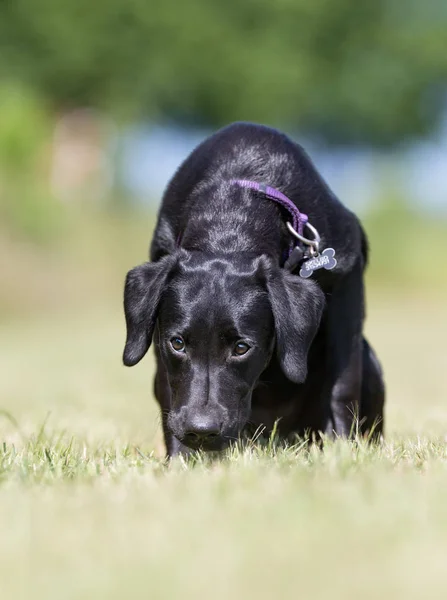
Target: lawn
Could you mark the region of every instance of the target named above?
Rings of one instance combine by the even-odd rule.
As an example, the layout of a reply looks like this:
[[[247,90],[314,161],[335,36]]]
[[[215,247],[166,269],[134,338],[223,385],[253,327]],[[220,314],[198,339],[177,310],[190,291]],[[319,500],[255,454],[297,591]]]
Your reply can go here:
[[[39,599],[203,598],[394,598],[446,598],[447,581],[447,455],[445,437],[447,430],[447,359],[444,343],[447,333],[443,299],[417,297],[375,289],[370,293],[367,331],[384,364],[388,386],[387,439],[381,448],[339,441],[322,451],[300,447],[280,448],[273,443],[232,449],[219,463],[200,457],[188,464],[179,460],[167,469],[160,458],[162,450],[158,416],[151,394],[152,359],[130,370],[119,364],[124,332],[120,308],[92,308],[88,313],[62,310],[2,322],[0,333],[0,393],[2,413],[0,420],[0,587],[2,600]]]
[[[383,222],[373,223],[372,263],[369,277],[367,333],[384,366],[388,390],[385,444],[375,447],[338,440],[321,451],[297,445],[289,448],[278,447],[274,441],[233,449],[217,462],[199,456],[187,463],[178,459],[168,468],[164,463],[158,416],[152,393],[152,357],[130,370],[120,364],[125,331],[121,303],[124,270],[143,260],[150,229],[144,220],[125,222],[119,214],[113,223],[105,221],[100,236],[92,218],[66,234],[58,249],[39,252],[0,241],[0,267],[3,285],[0,296],[0,600],[83,600],[235,598],[278,599],[288,598],[445,599],[447,594],[447,349],[446,289],[437,270],[431,273],[412,268],[407,259],[415,236],[401,236],[401,254],[389,253],[394,234],[387,237]],[[432,231],[437,248],[445,248],[445,231]]]

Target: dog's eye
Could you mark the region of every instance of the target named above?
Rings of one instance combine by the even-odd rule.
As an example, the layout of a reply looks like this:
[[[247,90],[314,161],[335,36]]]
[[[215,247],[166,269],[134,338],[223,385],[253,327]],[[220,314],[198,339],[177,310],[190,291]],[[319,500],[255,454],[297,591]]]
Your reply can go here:
[[[247,343],[240,341],[238,342],[237,342],[234,348],[233,353],[234,355],[241,356],[247,353],[250,348],[250,347]]]
[[[171,345],[176,352],[184,352],[185,348],[185,343],[183,339],[179,336],[174,336],[170,341]]]

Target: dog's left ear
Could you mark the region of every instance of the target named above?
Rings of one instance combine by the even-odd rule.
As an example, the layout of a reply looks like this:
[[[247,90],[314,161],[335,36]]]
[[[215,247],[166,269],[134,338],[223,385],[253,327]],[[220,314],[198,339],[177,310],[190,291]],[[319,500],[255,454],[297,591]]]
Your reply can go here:
[[[277,353],[279,362],[285,375],[292,381],[296,383],[303,383],[307,376],[307,357],[310,346],[318,329],[325,304],[325,295],[314,281],[303,279],[284,270],[274,268],[267,277],[267,285],[274,318],[277,342]]]
[[[169,275],[176,261],[176,256],[168,255],[156,262],[149,262],[135,268],[128,272],[126,279],[124,295],[124,306],[127,329],[127,338],[122,360],[126,366],[132,366],[136,364],[143,358],[150,346],[157,317],[158,306]]]

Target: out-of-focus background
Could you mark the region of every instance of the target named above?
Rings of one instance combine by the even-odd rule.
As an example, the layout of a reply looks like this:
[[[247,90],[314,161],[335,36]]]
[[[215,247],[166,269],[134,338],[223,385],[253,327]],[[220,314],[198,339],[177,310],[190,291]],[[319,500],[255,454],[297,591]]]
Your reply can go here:
[[[380,351],[389,383],[388,424],[391,431],[406,423],[413,431],[428,422],[439,426],[439,411],[447,418],[444,385],[439,378],[446,358],[439,334],[445,326],[445,257],[447,250],[447,4],[440,0],[382,0],[377,2],[346,0],[243,1],[195,0],[186,3],[109,0],[40,0],[38,12],[32,0],[0,4],[0,245],[1,407],[30,428],[50,414],[49,421],[79,423],[84,434],[97,430],[90,423],[153,439],[159,423],[149,398],[150,364],[126,372],[119,363],[123,338],[122,287],[126,270],[146,259],[156,211],[164,187],[183,157],[207,134],[234,120],[253,120],[281,128],[303,144],[338,196],[362,217],[371,242],[371,262],[367,276],[371,339]],[[423,397],[413,394],[418,384]],[[409,359],[415,368],[407,372]]]
[[[1,405],[19,420],[40,421],[49,413],[55,418],[86,419],[81,429],[88,432],[95,405],[99,405],[98,423],[109,423],[112,404],[120,415],[134,414],[139,435],[153,436],[157,425],[148,429],[133,387],[137,379],[149,387],[148,366],[126,371],[119,365],[123,337],[122,288],[125,271],[146,259],[156,212],[164,186],[182,159],[205,135],[234,120],[253,120],[281,128],[303,144],[338,196],[363,218],[373,249],[368,273],[369,315],[374,324],[370,336],[385,358],[385,373],[405,384],[396,366],[404,353],[410,353],[419,377],[424,370],[420,364],[430,354],[443,358],[443,348],[433,351],[445,317],[443,307],[447,280],[444,265],[447,248],[447,4],[440,0],[382,0],[377,2],[346,0],[243,1],[195,0],[186,3],[109,0],[41,0],[38,12],[32,0],[0,4],[0,309],[2,366]],[[106,380],[120,379],[123,388],[112,385],[108,394],[90,389],[85,371],[78,367],[84,359],[93,378],[103,360]],[[441,401],[434,368],[422,378],[437,391],[414,403],[427,419],[427,403]],[[61,385],[54,393],[33,380],[34,369]],[[389,394],[389,427],[398,426],[392,417],[399,403]],[[400,321],[407,342],[396,348],[403,336],[394,331]],[[406,409],[401,419],[420,425]],[[30,400],[25,384],[32,386],[34,399]],[[125,417],[118,423],[127,430]]]
[[[152,397],[152,358],[127,371],[121,364],[124,329],[122,290],[126,270],[146,260],[157,207],[164,187],[181,160],[211,131],[234,120],[252,120],[281,128],[304,146],[337,195],[363,219],[372,247],[367,279],[368,303],[367,333],[383,364],[388,390],[386,425],[388,441],[443,439],[447,431],[446,271],[447,241],[447,5],[446,0],[193,0],[187,2],[134,0],[16,0],[0,3],[0,441],[3,445],[0,473],[11,455],[18,480],[27,481],[44,463],[51,473],[58,473],[52,458],[56,440],[83,440],[78,463],[89,466],[89,455],[111,445],[162,452],[158,415]],[[330,558],[341,551],[339,542],[362,525],[362,540],[378,535],[393,498],[382,496],[395,479],[391,467],[383,466],[383,478],[365,475],[365,488],[334,487],[330,463],[326,475],[298,482],[282,512],[275,509],[280,473],[243,476],[232,484],[246,516],[237,531],[222,516],[231,497],[211,478],[188,489],[187,478],[171,479],[166,488],[151,474],[147,490],[138,492],[138,519],[126,508],[128,483],[138,487],[130,473],[121,479],[121,487],[89,492],[61,487],[50,499],[35,490],[2,498],[1,597],[12,598],[13,581],[22,586],[23,598],[94,597],[120,598],[150,572],[159,594],[140,597],[194,597],[212,589],[214,597],[229,597],[232,581],[263,598],[274,595],[274,583],[252,587],[269,565],[259,568],[258,548],[277,534],[267,531],[261,500],[271,503],[271,515],[289,515],[282,525],[286,538],[296,524],[294,547],[276,539],[281,584],[287,594],[290,561],[299,545],[326,556],[334,571],[329,579],[335,586],[339,567]],[[435,520],[429,536],[424,524],[431,523],[426,503],[439,489],[437,478],[425,489],[417,472],[394,504],[396,518],[384,526],[395,538],[378,542],[373,556],[353,537],[349,549],[364,553],[358,577],[347,574],[331,597],[343,597],[346,590],[376,599],[380,591],[368,579],[370,565],[382,563],[392,597],[422,597],[427,581],[441,581],[445,563],[430,560],[432,578],[417,580],[420,547],[434,550],[442,529]],[[205,535],[196,537],[202,526],[225,548],[229,576],[193,565],[194,579],[186,579],[193,559],[187,549],[201,543],[202,561],[210,559]],[[178,540],[186,521],[192,523],[181,543],[182,584],[170,575],[177,558],[167,540]],[[10,578],[20,564],[41,581],[41,594],[22,576]],[[302,553],[309,590],[315,598],[315,564]],[[105,459],[97,469],[100,487],[115,471]],[[254,484],[258,521],[243,493],[248,483]],[[61,468],[62,480],[71,479],[70,443]],[[425,454],[415,441],[414,466],[420,470]],[[38,441],[35,458],[26,452],[29,435]],[[150,543],[160,544],[162,558],[148,557]],[[340,498],[340,504],[328,511],[320,498]],[[415,493],[420,504],[417,515],[406,504]],[[165,520],[165,506],[186,520]],[[381,496],[383,503],[375,514],[368,503]],[[408,532],[417,534],[410,552],[405,540]],[[339,565],[350,569],[352,554],[348,553]],[[242,537],[249,515],[253,535]],[[41,558],[32,568],[28,562],[33,552]],[[390,449],[391,462],[405,451]],[[441,487],[446,483],[441,466],[437,466]],[[315,496],[306,496],[305,486],[314,486]],[[168,579],[159,581],[159,563]],[[354,506],[363,506],[356,522]],[[154,513],[145,510],[149,496]],[[202,522],[197,506],[210,521]],[[189,505],[181,500],[187,488]],[[392,594],[405,586],[405,595]]]

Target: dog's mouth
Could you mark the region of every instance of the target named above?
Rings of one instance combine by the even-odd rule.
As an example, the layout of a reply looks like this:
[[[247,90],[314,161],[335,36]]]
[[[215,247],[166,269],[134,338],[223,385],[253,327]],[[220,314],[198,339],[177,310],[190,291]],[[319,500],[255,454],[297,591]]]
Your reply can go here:
[[[216,434],[210,435],[205,438],[203,438],[194,434],[189,434],[182,436],[176,436],[181,443],[191,449],[209,452],[217,452],[225,450],[230,445],[231,441],[236,439],[236,437]]]

